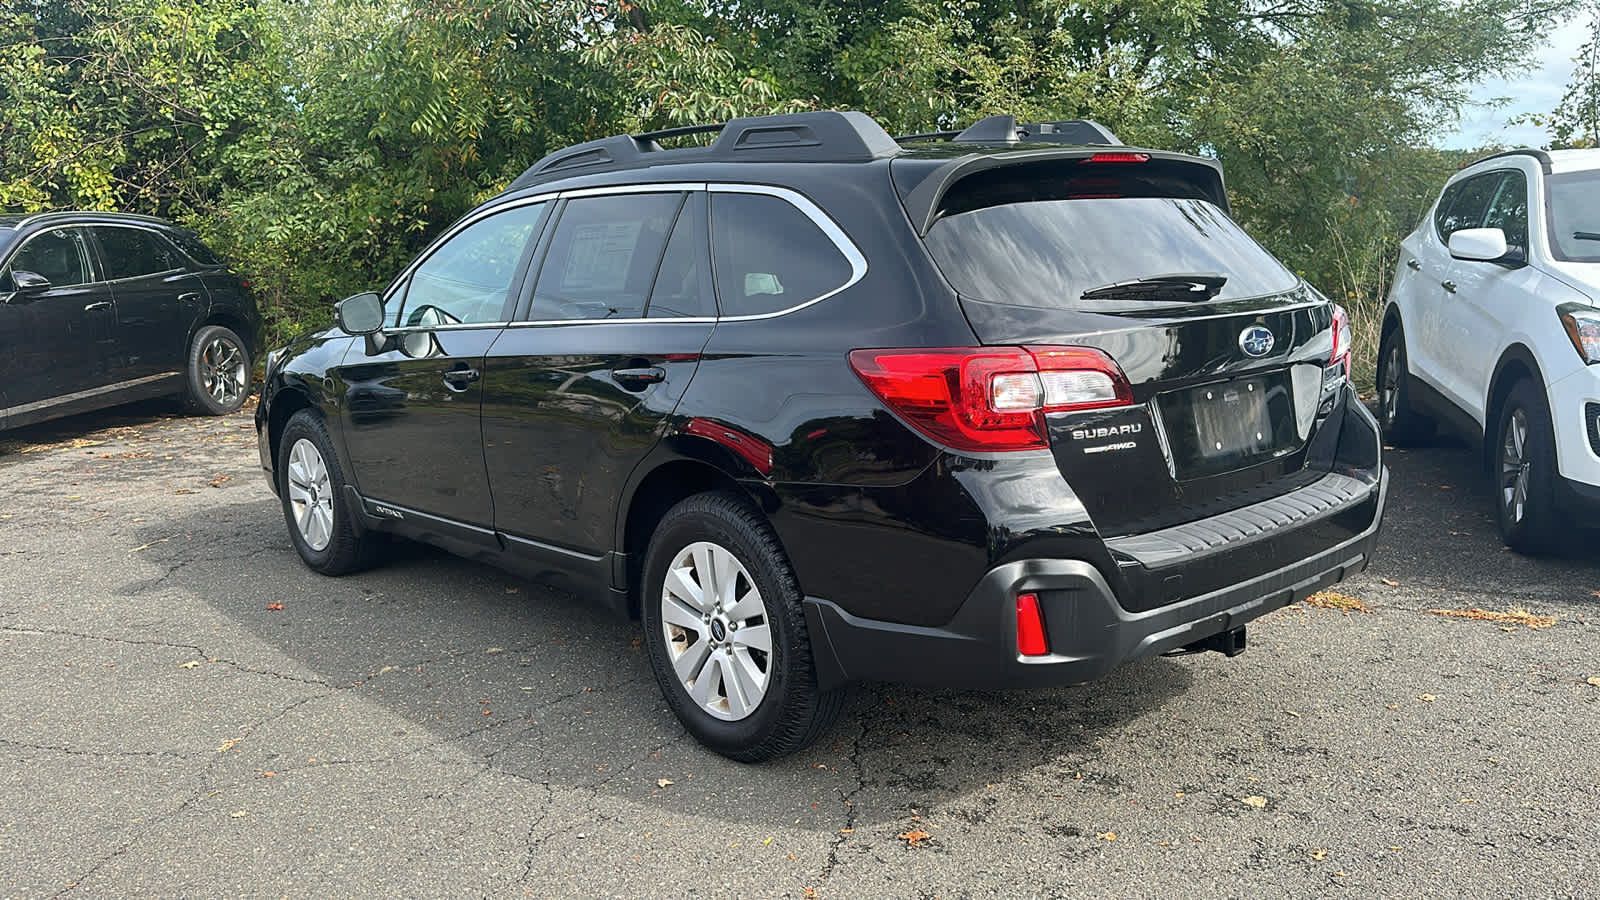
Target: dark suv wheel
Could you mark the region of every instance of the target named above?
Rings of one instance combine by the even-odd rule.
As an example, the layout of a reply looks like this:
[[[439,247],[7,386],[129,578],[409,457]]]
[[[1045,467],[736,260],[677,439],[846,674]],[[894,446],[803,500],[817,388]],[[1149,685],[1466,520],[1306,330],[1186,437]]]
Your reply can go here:
[[[198,330],[191,342],[186,368],[186,401],[190,409],[210,415],[225,415],[235,412],[242,407],[250,392],[251,360],[246,344],[234,331],[220,325],[208,325]]]
[[[778,757],[805,747],[830,728],[842,710],[844,691],[819,691],[798,583],[780,545],[764,519],[742,499],[730,494],[710,493],[689,498],[667,511],[654,534],[646,560],[642,614],[652,668],[673,712],[693,735],[711,749],[736,760],[752,762]]]

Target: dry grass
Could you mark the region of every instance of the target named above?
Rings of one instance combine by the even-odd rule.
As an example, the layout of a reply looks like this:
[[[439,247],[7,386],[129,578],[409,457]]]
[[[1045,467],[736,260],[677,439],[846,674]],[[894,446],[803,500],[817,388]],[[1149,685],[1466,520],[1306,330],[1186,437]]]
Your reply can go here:
[[[1489,611],[1477,608],[1459,609],[1427,609],[1427,613],[1441,616],[1512,625],[1523,625],[1530,629],[1535,629],[1551,627],[1557,622],[1556,617],[1532,613],[1520,605],[1514,605],[1504,612]]]
[[[1346,614],[1351,612],[1370,613],[1375,611],[1356,597],[1329,590],[1324,590],[1312,595],[1300,602],[1306,606],[1317,608],[1338,610]]]

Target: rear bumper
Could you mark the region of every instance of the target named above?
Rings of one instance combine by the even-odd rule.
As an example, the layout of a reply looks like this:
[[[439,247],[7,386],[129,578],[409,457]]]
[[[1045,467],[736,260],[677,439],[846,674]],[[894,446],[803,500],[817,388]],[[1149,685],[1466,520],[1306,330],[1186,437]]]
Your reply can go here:
[[[1125,662],[1178,649],[1241,626],[1363,570],[1370,560],[1380,530],[1388,483],[1388,472],[1380,468],[1377,483],[1354,504],[1370,510],[1370,524],[1353,537],[1281,567],[1206,594],[1141,612],[1128,611],[1141,605],[1133,597],[1122,603],[1098,569],[1085,561],[1069,559],[1026,559],[994,567],[973,589],[950,622],[940,627],[913,626],[855,617],[827,600],[807,597],[806,613],[820,680],[825,687],[852,681],[889,681],[974,689],[1041,687],[1092,681]],[[1028,591],[1038,595],[1051,653],[1045,656],[1023,657],[1016,652],[1015,596]],[[1299,524],[1263,533],[1250,541],[1264,544],[1289,538],[1312,523]]]

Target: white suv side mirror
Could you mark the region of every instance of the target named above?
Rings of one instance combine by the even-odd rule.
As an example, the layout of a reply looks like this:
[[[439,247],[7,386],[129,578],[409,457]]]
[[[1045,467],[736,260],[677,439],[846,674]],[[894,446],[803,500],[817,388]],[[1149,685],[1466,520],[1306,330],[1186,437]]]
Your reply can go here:
[[[1455,231],[1449,238],[1448,247],[1451,256],[1457,259],[1476,261],[1499,261],[1507,255],[1508,245],[1504,232],[1498,228],[1474,228]]]

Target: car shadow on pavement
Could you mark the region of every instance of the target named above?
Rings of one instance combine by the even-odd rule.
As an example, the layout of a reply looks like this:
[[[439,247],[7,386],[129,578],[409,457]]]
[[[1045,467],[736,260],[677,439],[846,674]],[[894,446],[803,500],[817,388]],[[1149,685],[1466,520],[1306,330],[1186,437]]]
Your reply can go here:
[[[115,592],[131,604],[176,594],[204,601],[218,616],[200,647],[239,670],[313,682],[327,691],[267,727],[252,722],[257,752],[281,775],[300,757],[318,757],[321,763],[403,761],[419,764],[460,753],[484,770],[546,785],[613,792],[661,812],[705,815],[710,808],[733,823],[787,822],[827,829],[877,814],[903,816],[906,808],[953,803],[980,816],[984,787],[1036,768],[1056,781],[1092,774],[1098,740],[1182,696],[1192,679],[1185,662],[1166,658],[1136,662],[1091,685],[1010,693],[984,693],[859,685],[836,729],[802,754],[755,767],[730,762],[699,747],[668,712],[649,667],[638,623],[621,620],[601,606],[421,545],[397,541],[388,562],[368,572],[336,579],[319,576],[303,567],[288,542],[279,504],[263,499],[201,511],[137,531],[143,561],[162,573],[121,585]],[[885,802],[862,805],[861,793],[886,793]]]

